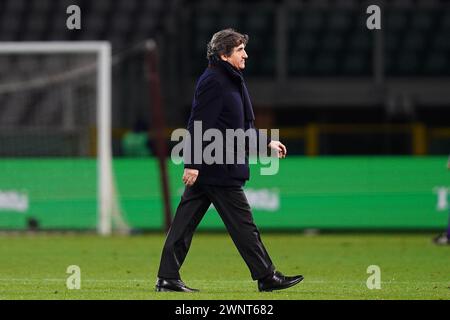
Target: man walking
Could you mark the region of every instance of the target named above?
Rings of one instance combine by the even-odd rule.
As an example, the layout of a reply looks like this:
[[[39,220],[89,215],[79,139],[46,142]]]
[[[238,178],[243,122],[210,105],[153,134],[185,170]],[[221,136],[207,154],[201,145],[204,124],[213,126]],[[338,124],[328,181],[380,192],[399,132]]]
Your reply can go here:
[[[179,272],[187,254],[196,228],[211,204],[215,206],[241,256],[249,268],[253,280],[258,280],[258,291],[270,291],[288,288],[304,280],[302,275],[288,277],[276,270],[261,240],[259,231],[254,223],[251,210],[242,187],[249,178],[248,158],[246,154],[245,164],[213,163],[185,163],[183,181],[186,186],[163,248],[156,286],[156,291],[176,291],[191,292],[199,290],[187,287],[181,279]],[[249,37],[230,29],[225,29],[214,34],[207,48],[208,67],[198,80],[188,127],[193,142],[195,138],[194,122],[200,121],[203,130],[216,129],[223,133],[228,129],[241,130],[254,129],[254,115],[248,92],[241,72],[245,67],[247,56],[245,49]],[[280,141],[268,141],[265,145],[277,151],[279,159],[286,156],[286,148]],[[191,155],[195,151],[191,145]],[[236,154],[234,150],[224,150]]]

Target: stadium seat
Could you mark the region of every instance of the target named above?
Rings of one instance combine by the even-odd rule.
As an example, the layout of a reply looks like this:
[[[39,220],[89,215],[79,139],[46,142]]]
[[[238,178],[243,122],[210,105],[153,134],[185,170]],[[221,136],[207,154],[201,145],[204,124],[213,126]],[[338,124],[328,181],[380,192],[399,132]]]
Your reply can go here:
[[[441,30],[449,32],[450,30],[450,11],[447,11],[442,14],[442,15],[440,27],[441,27]]]
[[[31,11],[35,14],[43,14],[48,12],[51,11],[53,3],[49,0],[41,0],[37,1],[32,1],[31,4]]]
[[[125,1],[118,1],[117,4],[116,10],[128,16],[130,15],[137,10],[138,6],[138,2],[135,0],[129,0]]]
[[[78,40],[111,39],[114,50],[116,45],[122,47],[155,35],[165,28],[166,13],[174,4],[161,0],[144,1],[136,0],[115,1],[105,0],[90,1],[86,0],[43,0],[28,2],[24,0],[2,0],[0,4],[0,41],[23,40]],[[366,16],[360,9],[366,6],[363,0],[304,0],[300,6],[298,1],[287,1],[287,61],[289,74],[307,70],[313,74],[317,69],[314,64],[309,69],[303,66],[313,57],[318,60],[320,55],[334,54],[340,57],[352,56],[344,59],[341,67],[333,67],[334,72],[355,74],[369,65],[374,42],[373,35],[365,31]],[[200,1],[204,6],[189,5],[187,13],[189,30],[187,41],[192,43],[190,56],[196,73],[203,68],[206,62],[204,58],[206,45],[212,34],[222,28],[231,27],[248,34],[251,38],[247,50],[253,62],[247,73],[254,75],[273,75],[275,71],[276,57],[276,9],[279,4],[276,0],[262,1],[251,1],[244,9],[236,0],[223,4],[218,1]],[[396,66],[398,57],[406,51],[410,51],[412,55],[418,55],[420,63],[416,66],[422,70],[432,70],[442,63],[442,58],[450,51],[450,9],[437,0],[396,0],[388,3],[384,13],[383,26],[385,30],[385,52],[393,58],[386,56],[385,61],[393,61],[387,69],[399,73],[401,68]],[[69,31],[65,28],[66,16],[65,10],[69,4],[77,4],[84,8],[82,19],[82,30],[74,32]],[[420,6],[423,10],[412,10],[411,4]],[[409,57],[405,63],[414,61]],[[431,56],[430,51],[437,54]],[[325,74],[321,68],[320,74]]]
[[[394,7],[406,8],[410,8],[414,3],[414,1],[412,0],[393,0],[391,4],[390,5]]]
[[[402,36],[401,38],[400,33],[391,32],[386,34],[384,40],[385,38],[384,48],[386,53],[389,54],[398,50],[399,48],[399,43],[401,43]]]
[[[321,43],[321,50],[331,53],[335,54],[335,53],[343,48],[344,44],[344,40],[341,34],[333,32],[329,32],[331,33],[324,34]]]
[[[241,27],[241,22],[237,13],[227,13],[225,14],[220,16],[220,18],[219,22],[221,26],[221,28],[232,28],[241,31],[243,31]]]
[[[91,2],[91,8],[90,8],[95,15],[98,14],[103,14],[109,11],[110,11],[111,6],[111,2],[108,0],[96,0]]]
[[[352,50],[367,51],[372,49],[373,47],[373,35],[366,32],[357,31],[350,34],[349,39],[349,49]]]
[[[265,29],[269,29],[273,24],[271,20],[272,17],[264,12],[257,12],[253,13],[252,11],[252,13],[245,16],[244,19],[244,26],[250,30],[254,32],[257,32]]]
[[[433,50],[436,50],[449,51],[450,49],[449,33],[444,31],[438,31],[440,32],[436,33],[432,42],[432,46]]]
[[[416,51],[422,49],[424,49],[425,43],[425,39],[424,34],[415,30],[412,30],[405,35],[403,43],[403,48],[407,50],[408,51]]]
[[[328,28],[335,31],[336,32],[343,32],[348,30],[351,24],[351,11],[347,10],[348,11],[332,11],[328,17]]]
[[[331,4],[334,3],[330,0],[313,0],[315,1],[310,1],[308,4],[309,6],[317,8],[328,8],[333,5]]]
[[[33,19],[29,19],[27,22],[27,31],[25,32],[29,32],[42,33],[47,28],[48,20],[45,16],[41,15],[36,15]]]
[[[398,32],[403,30],[407,28],[407,17],[406,12],[397,10],[388,10],[386,13],[386,28],[387,32]]]
[[[309,58],[307,54],[296,54],[291,56],[290,55],[289,66],[289,74],[292,76],[306,76],[310,74],[310,69],[311,63]]]
[[[140,1],[141,5],[141,7],[140,9],[150,14],[153,14],[158,13],[164,10],[164,6],[168,3],[167,2],[166,0],[153,0],[151,1]]]
[[[109,24],[108,33],[112,33],[112,34],[116,33],[121,34],[128,32],[131,26],[132,20],[124,13],[120,12],[116,12],[111,18]],[[148,18],[147,20],[153,20]]]
[[[2,33],[15,34],[19,29],[21,25],[21,21],[20,16],[16,13],[12,13],[11,11],[11,14],[5,15],[0,23],[1,23],[1,27]]]
[[[85,19],[86,29],[85,27],[86,33],[87,33],[95,39],[95,37],[100,36],[100,35],[105,28],[105,24],[104,17],[103,15],[95,15],[91,13],[87,17],[83,18]]]
[[[25,0],[16,0],[14,1],[7,1],[5,4],[4,11],[8,13],[9,14],[20,14],[25,11]]]
[[[416,53],[412,53],[409,51],[404,51],[406,52],[401,52],[398,56],[396,66],[397,64],[397,69],[395,73],[397,75],[403,75],[415,73],[418,68],[419,64],[419,60],[417,55]]]
[[[328,53],[320,53],[314,60],[313,65],[314,71],[318,73],[318,75],[331,75],[336,73],[337,69],[337,59],[336,55]]]
[[[449,74],[450,70],[449,65],[450,65],[449,60],[444,53],[440,52],[441,53],[432,53],[426,60],[424,64],[424,74],[429,75]]]
[[[301,16],[301,25],[302,29],[306,30],[309,32],[316,32],[322,28],[324,23],[324,17],[322,11],[316,10],[308,12],[304,12]]]
[[[440,0],[416,0],[416,5],[422,9],[423,8],[432,8],[434,9],[439,6]]]
[[[343,65],[342,68],[342,73],[346,75],[362,75],[367,72],[367,64],[368,60],[364,54],[360,52],[353,52],[351,53],[347,53],[344,59]]]
[[[435,12],[431,11],[427,10],[428,11],[416,12],[411,16],[411,26],[413,30],[428,31],[430,30],[433,25],[434,13]]]
[[[206,15],[200,15],[202,14],[198,15],[195,21],[195,28],[200,32],[204,32],[208,33],[215,29],[215,18],[214,16]]]
[[[307,52],[311,51],[317,47],[318,43],[317,38],[315,37],[311,34],[305,32],[303,33],[297,34],[290,44],[293,49],[294,49],[294,53],[301,52]]]
[[[136,18],[137,19],[133,22],[132,22],[130,26],[137,32],[143,33],[145,32],[149,32],[156,28],[158,19],[157,17],[152,15],[152,16],[147,15],[143,12],[140,12]]]

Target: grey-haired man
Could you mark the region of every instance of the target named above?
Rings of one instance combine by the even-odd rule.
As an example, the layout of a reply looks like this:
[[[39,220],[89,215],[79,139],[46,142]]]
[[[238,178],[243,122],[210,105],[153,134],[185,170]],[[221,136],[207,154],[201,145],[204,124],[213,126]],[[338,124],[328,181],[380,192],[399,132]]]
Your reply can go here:
[[[285,276],[276,270],[261,240],[259,231],[254,223],[251,210],[242,187],[249,178],[248,156],[244,164],[206,163],[186,163],[183,178],[186,187],[171,227],[168,233],[162,253],[156,286],[156,291],[177,291],[190,292],[198,290],[187,287],[181,279],[179,271],[189,249],[194,232],[212,202],[215,206],[233,241],[249,269],[253,280],[258,280],[258,291],[270,291],[288,288],[304,280],[302,275],[290,277]],[[225,133],[226,129],[259,130],[254,127],[254,113],[242,73],[248,56],[245,49],[249,37],[230,29],[225,29],[214,34],[208,45],[208,67],[198,80],[188,127],[193,142],[195,138],[194,121],[201,121],[204,131],[213,128]],[[272,141],[262,137],[264,145],[278,152],[278,158],[284,158],[287,152],[286,148],[280,141]]]

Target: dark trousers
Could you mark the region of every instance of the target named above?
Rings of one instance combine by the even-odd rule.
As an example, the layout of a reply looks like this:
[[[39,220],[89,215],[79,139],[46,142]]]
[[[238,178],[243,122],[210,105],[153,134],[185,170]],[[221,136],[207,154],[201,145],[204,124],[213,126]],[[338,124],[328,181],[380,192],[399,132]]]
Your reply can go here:
[[[246,263],[254,280],[263,278],[271,274],[274,270],[273,264],[261,240],[259,231],[254,223],[251,210],[242,187],[227,187],[195,184],[190,187],[186,187],[170,229],[168,233],[162,253],[158,277],[173,279],[180,279],[179,271],[189,250],[193,235],[198,225],[211,204],[215,206],[241,256]]]

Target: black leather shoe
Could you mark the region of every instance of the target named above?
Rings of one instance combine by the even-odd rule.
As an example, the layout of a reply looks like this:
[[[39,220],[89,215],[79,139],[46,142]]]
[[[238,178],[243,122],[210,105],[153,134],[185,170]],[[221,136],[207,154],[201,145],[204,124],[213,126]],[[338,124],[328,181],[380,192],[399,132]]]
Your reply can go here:
[[[263,279],[258,280],[258,288],[260,292],[265,291],[269,292],[275,290],[279,290],[288,288],[294,286],[300,282],[305,278],[301,275],[293,276],[284,276],[281,272],[275,271],[272,276],[267,277]]]
[[[158,292],[197,292],[200,290],[187,287],[183,282],[183,281],[176,279],[170,279],[158,278],[156,284],[155,290]]]

